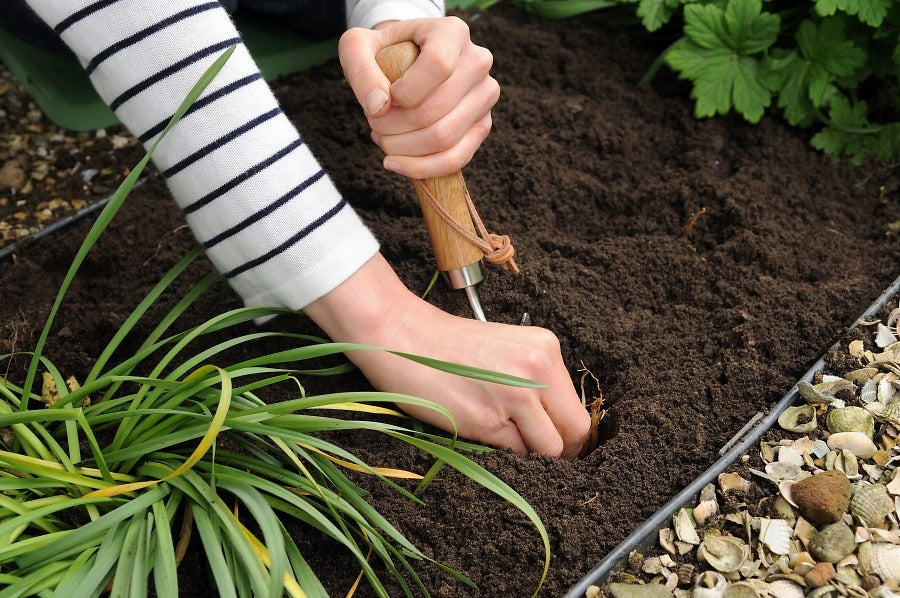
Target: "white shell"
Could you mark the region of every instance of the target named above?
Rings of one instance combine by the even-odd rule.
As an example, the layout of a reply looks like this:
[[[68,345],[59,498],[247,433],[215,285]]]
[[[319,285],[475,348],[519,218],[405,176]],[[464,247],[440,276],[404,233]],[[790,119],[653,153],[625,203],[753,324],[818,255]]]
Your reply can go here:
[[[879,543],[873,545],[864,558],[868,557],[867,567],[869,571],[880,576],[884,580],[895,580],[900,579],[900,546],[892,544]]]
[[[883,376],[878,384],[877,396],[879,401],[886,404],[891,402],[894,398],[897,392],[889,376]]]
[[[723,492],[726,491],[733,491],[741,493],[749,492],[751,486],[749,480],[742,478],[739,474],[726,472],[719,475],[717,479],[719,486]]]
[[[774,481],[778,482],[786,480],[798,480],[803,472],[800,466],[793,463],[779,462],[767,463],[765,469],[766,474]]]
[[[877,331],[875,340],[875,344],[880,348],[886,347],[898,341],[897,337],[893,333],[889,327],[879,323],[877,326]]]
[[[760,539],[774,554],[783,555],[788,555],[791,547],[791,539],[793,535],[793,529],[784,519],[760,519]]]
[[[714,500],[706,500],[699,502],[693,510],[693,514],[694,518],[699,525],[703,525],[708,519],[718,513],[719,509],[717,501],[713,499]]]
[[[767,586],[767,590],[770,596],[774,598],[803,598],[804,592],[801,586],[791,581],[785,579],[781,579],[770,583]]]
[[[820,439],[816,439],[812,444],[812,451],[816,458],[821,458],[827,454],[829,450],[827,443]]]
[[[900,473],[891,480],[892,481],[885,486],[890,494],[895,496],[900,495]]]
[[[878,383],[873,379],[869,379],[864,384],[861,390],[860,398],[863,403],[867,405],[877,400],[877,389]]]
[[[676,535],[680,541],[688,543],[693,545],[697,545],[701,543],[693,518],[689,510],[685,508],[681,508],[673,517],[673,524]]]
[[[742,565],[749,560],[751,552],[750,547],[738,538],[731,536],[725,536],[707,535],[698,549],[698,557],[704,560],[712,567],[718,571],[728,573],[739,570]]]
[[[781,446],[778,451],[778,462],[782,463],[791,464],[801,467],[803,466],[804,462],[801,454],[791,446]]]
[[[721,598],[727,586],[727,580],[722,574],[714,571],[705,571],[698,576],[693,592],[693,598]]]
[[[866,459],[869,458],[876,452],[877,448],[873,441],[865,433],[855,432],[839,432],[831,435],[828,439],[827,444],[833,450],[848,450],[858,457]]]

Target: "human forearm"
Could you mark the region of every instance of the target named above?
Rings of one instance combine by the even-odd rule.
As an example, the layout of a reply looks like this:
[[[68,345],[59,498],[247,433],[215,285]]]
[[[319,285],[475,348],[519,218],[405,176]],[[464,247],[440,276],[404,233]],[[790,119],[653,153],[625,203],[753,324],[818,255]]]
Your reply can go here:
[[[346,279],[377,250],[377,243],[336,190],[280,108],[224,10],[215,2],[187,1],[158,3],[129,0],[108,3],[28,1],[48,24],[55,27],[89,73],[96,88],[126,126],[147,145],[153,141],[195,81],[226,47],[237,43],[236,51],[206,92],[158,148],[155,161],[196,234],[217,267],[248,304],[302,307]]]

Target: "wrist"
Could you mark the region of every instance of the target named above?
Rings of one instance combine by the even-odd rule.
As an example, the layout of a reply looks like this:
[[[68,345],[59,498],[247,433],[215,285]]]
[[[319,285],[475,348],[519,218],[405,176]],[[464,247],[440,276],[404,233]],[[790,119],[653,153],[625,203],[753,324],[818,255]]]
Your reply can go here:
[[[339,286],[305,307],[304,312],[335,342],[381,343],[388,341],[389,329],[395,329],[408,311],[405,307],[419,299],[406,287],[379,251]]]

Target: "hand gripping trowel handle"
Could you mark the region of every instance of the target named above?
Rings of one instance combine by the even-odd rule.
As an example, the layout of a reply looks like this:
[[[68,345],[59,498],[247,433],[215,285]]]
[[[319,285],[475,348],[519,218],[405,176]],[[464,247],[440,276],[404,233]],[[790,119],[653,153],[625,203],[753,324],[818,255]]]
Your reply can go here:
[[[447,274],[453,289],[465,289],[476,319],[486,320],[474,285],[483,280],[480,264],[484,252],[469,240],[456,226],[466,230],[471,238],[477,234],[469,208],[466,187],[461,171],[441,177],[414,181],[414,186],[431,239],[438,268]],[[406,70],[414,63],[419,54],[419,48],[413,42],[402,42],[384,48],[377,53],[376,60],[384,73],[392,83],[401,77]]]

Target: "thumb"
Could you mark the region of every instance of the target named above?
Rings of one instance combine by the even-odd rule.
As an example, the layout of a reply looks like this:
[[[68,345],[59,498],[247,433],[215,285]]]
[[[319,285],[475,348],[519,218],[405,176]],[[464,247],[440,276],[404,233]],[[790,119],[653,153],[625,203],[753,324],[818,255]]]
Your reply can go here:
[[[390,107],[390,83],[375,60],[375,55],[382,45],[380,35],[377,31],[360,28],[351,28],[342,35],[339,44],[339,56],[343,71],[357,99],[368,117],[382,117]]]

